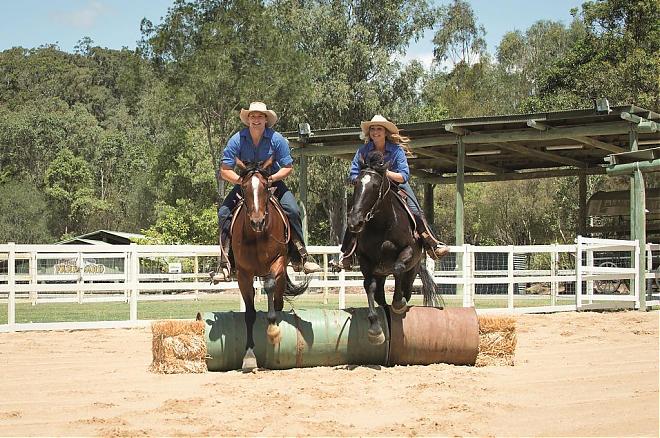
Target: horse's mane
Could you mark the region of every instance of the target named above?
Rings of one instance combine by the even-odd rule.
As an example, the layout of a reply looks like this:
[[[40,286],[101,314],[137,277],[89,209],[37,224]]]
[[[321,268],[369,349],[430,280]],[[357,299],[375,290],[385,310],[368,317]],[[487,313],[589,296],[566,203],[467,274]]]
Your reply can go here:
[[[368,168],[375,170],[380,173],[385,172],[390,164],[385,162],[383,153],[374,149],[373,151],[369,152],[366,158],[365,165]]]

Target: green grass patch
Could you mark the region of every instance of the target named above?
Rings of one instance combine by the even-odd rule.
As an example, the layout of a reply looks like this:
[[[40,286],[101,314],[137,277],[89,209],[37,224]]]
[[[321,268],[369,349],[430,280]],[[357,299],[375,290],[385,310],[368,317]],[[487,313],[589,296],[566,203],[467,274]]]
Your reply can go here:
[[[34,306],[28,300],[19,300],[16,305],[16,323],[103,321],[129,320],[129,304],[124,302],[96,303],[40,303]],[[173,300],[142,301],[138,302],[138,318],[142,320],[177,319],[194,319],[198,312],[227,311],[240,311],[239,295],[235,293],[229,294],[201,294],[198,300]],[[325,298],[322,293],[307,293],[284,302],[284,309],[339,309],[339,294],[328,294]],[[516,295],[514,303],[516,307],[550,306],[550,296],[536,296],[528,298]],[[476,296],[475,301],[476,308],[504,308],[507,304],[506,297],[495,298]],[[346,294],[346,307],[367,307],[366,295],[359,293]],[[462,307],[462,297],[444,296],[445,307]],[[7,302],[0,303],[0,324],[7,324]],[[267,311],[267,297],[263,295],[256,302],[256,310]],[[574,298],[560,298],[556,299],[558,305],[574,303]],[[421,295],[413,295],[411,305],[422,305]],[[391,302],[391,293],[387,293],[387,301]]]

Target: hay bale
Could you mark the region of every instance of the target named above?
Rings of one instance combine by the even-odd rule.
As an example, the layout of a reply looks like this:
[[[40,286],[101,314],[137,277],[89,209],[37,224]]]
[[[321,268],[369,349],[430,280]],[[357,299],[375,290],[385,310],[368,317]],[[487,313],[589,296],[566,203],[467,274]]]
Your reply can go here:
[[[152,347],[153,361],[149,368],[151,372],[168,374],[177,373],[202,373],[207,371],[206,360],[207,350],[204,335],[204,321],[167,320],[165,321],[157,321],[152,324]]]
[[[479,316],[479,350],[475,365],[480,366],[503,365],[513,366],[515,350],[517,342],[515,319],[511,317],[507,317],[485,316]]]

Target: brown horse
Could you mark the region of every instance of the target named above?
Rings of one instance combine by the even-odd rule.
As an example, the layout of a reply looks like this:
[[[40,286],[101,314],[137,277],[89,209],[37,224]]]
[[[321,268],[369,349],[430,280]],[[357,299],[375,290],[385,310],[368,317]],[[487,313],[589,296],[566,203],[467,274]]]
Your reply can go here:
[[[257,364],[254,349],[253,327],[256,319],[254,300],[255,292],[253,287],[254,277],[263,277],[268,300],[268,327],[266,332],[268,339],[273,345],[277,345],[281,340],[280,330],[276,322],[276,311],[283,310],[283,297],[301,295],[308,287],[309,279],[297,286],[292,283],[286,271],[288,261],[288,219],[270,190],[268,169],[272,163],[272,157],[261,163],[244,163],[237,159],[237,165],[240,170],[241,179],[240,183],[243,200],[236,212],[232,229],[232,246],[240,291],[246,306],[245,319],[247,333],[246,350],[242,368],[246,371],[256,368]]]

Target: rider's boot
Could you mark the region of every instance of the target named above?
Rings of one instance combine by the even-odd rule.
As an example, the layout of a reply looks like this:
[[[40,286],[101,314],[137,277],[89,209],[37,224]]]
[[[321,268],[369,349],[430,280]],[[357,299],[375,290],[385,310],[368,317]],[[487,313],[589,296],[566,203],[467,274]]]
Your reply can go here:
[[[308,259],[309,255],[303,242],[298,238],[294,235],[291,239],[295,247],[297,254],[292,254],[291,259],[291,263],[293,268],[295,272],[300,272],[302,271],[306,274],[314,273],[315,272],[319,272],[323,270],[318,264],[313,261]]]
[[[216,284],[222,281],[231,281],[231,264],[230,260],[231,238],[228,234],[227,236],[221,238],[221,251],[220,260],[218,265],[215,271],[211,271],[209,274],[211,278],[211,283]]]
[[[342,270],[350,270],[352,266],[355,262],[355,257],[354,255],[355,251],[356,239],[356,235],[352,233],[347,229],[345,232],[340,251],[339,263],[332,263],[332,272],[338,272]]]
[[[422,240],[423,247],[428,256],[434,260],[438,260],[447,255],[450,251],[449,247],[445,244],[439,241],[432,233],[425,219],[420,215],[415,216],[417,231]]]

